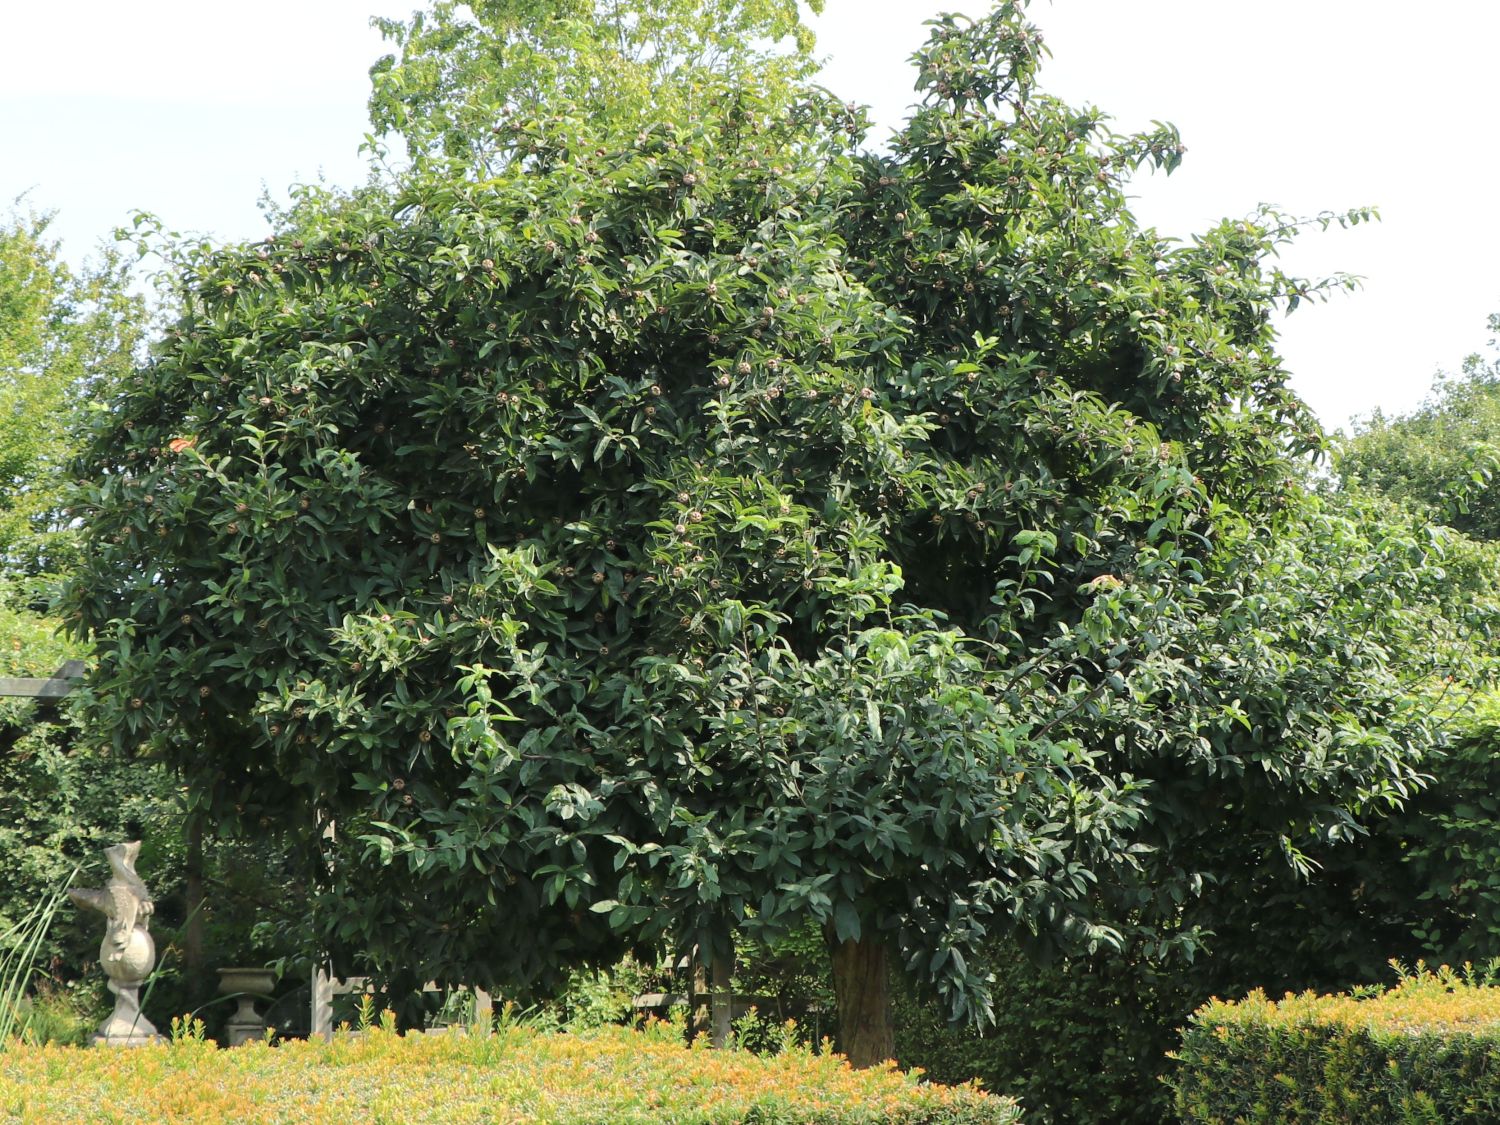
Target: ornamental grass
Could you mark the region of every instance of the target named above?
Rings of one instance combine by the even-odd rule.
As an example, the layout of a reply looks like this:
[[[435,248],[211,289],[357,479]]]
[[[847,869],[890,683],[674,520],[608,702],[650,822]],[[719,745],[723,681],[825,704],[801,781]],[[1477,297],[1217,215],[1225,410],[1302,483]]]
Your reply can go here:
[[[253,1043],[227,1051],[190,1036],[160,1047],[109,1049],[18,1045],[0,1054],[0,1121],[57,1125],[70,1122],[137,1122],[291,1125],[298,1123],[550,1123],[554,1125],[728,1125],[734,1123],[801,1125],[1018,1125],[1016,1102],[967,1086],[930,1085],[892,1067],[855,1071],[839,1056],[790,1049],[775,1056],[683,1046],[677,1028],[661,1024],[639,1031],[612,1026],[581,1034],[547,1033],[519,1025],[492,1035],[399,1036],[387,1026],[356,1035],[338,1034],[332,1042]]]

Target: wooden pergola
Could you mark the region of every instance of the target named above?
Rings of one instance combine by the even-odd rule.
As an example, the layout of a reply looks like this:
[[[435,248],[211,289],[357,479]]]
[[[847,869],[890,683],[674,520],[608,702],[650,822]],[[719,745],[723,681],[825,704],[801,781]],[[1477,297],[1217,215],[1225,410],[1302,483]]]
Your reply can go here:
[[[42,700],[57,700],[66,697],[82,679],[84,670],[83,661],[66,661],[51,677],[36,678],[0,677],[0,697],[15,697]]]

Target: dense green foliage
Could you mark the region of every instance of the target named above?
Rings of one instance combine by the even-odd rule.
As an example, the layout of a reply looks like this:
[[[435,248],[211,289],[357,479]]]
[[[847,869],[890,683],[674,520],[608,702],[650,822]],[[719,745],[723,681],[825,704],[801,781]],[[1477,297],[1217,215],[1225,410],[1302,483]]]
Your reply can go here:
[[[1500,362],[1475,355],[1467,359],[1459,376],[1439,376],[1426,403],[1408,415],[1389,417],[1376,413],[1339,447],[1336,463],[1346,493],[1377,495],[1445,528],[1440,533],[1448,542],[1441,610],[1476,653],[1495,658],[1496,584],[1500,577],[1500,502],[1493,477],[1500,439]],[[1500,955],[1500,886],[1495,875],[1494,833],[1500,817],[1496,804],[1496,704],[1481,678],[1458,673],[1445,689],[1461,705],[1445,748],[1427,763],[1433,782],[1404,813],[1382,829],[1381,851],[1402,867],[1403,882],[1421,902],[1422,916],[1411,921],[1420,954],[1436,962],[1486,961]],[[1491,318],[1491,329],[1500,332],[1500,318]]]
[[[996,974],[996,1021],[981,1031],[944,1024],[919,990],[905,984],[897,991],[896,1034],[898,1057],[938,1083],[979,1079],[986,1089],[1006,1092],[1021,1101],[1029,1124],[1106,1123],[1153,1125],[1171,1119],[1170,1094],[1160,1080],[1168,1065],[1167,1052],[1178,1044],[1180,1028],[1201,998],[1193,995],[1184,976],[1118,953],[1062,959],[1040,966],[1013,944],[994,947],[987,961]]]
[[[1440,776],[1433,789],[1408,795],[1402,808],[1355,831],[1305,841],[1295,864],[1265,861],[1279,846],[1249,823],[1195,813],[1194,795],[1213,791],[1191,775],[1158,786],[1182,798],[1171,854],[1204,877],[1205,887],[1178,907],[1177,924],[1203,932],[1196,957],[1163,961],[1144,940],[1117,952],[1039,962],[1009,943],[989,950],[988,962],[998,974],[995,1028],[979,1036],[942,1026],[916,1004],[904,1007],[897,1035],[901,1058],[945,1078],[980,1076],[988,1086],[1024,1095],[1029,1117],[1041,1122],[1158,1122],[1171,1116],[1167,1055],[1190,1011],[1213,995],[1241,995],[1251,990],[1339,989],[1385,977],[1389,958],[1489,958],[1482,941],[1457,942],[1487,899],[1484,824],[1472,823],[1472,833],[1453,832],[1454,795],[1443,781],[1465,750],[1432,751],[1420,765]],[[1343,675],[1387,677],[1400,707],[1425,712],[1446,729],[1464,729],[1485,662],[1476,656],[1445,565],[1457,546],[1463,563],[1467,546],[1377,502],[1346,496],[1321,499],[1261,561],[1259,576],[1281,598],[1273,614],[1264,591],[1250,587],[1235,617],[1236,659],[1262,669],[1246,699],[1322,698],[1335,708]],[[1483,808],[1488,796],[1477,753],[1473,757],[1462,799]],[[1318,647],[1320,637],[1362,638],[1366,645],[1338,660]],[[1039,1066],[1042,1053],[1069,1060],[1065,1066]]]
[[[1366,539],[1300,492],[1298,462],[1320,439],[1274,356],[1271,313],[1316,291],[1266,264],[1293,225],[1268,212],[1174,248],[1130,217],[1124,184],[1139,163],[1176,164],[1175,135],[1123,136],[1034,88],[1041,39],[1010,2],[976,25],[941,21],[917,61],[922,105],[882,157],[861,152],[862,115],[792,81],[707,73],[715,112],[674,120],[513,113],[496,126],[483,169],[426,158],[393,182],[341,198],[309,190],[266,244],[226,247],[187,260],[178,319],[150,364],[119,383],[85,460],[91,552],[69,599],[75,625],[101,639],[97,720],[124,746],[147,746],[184,772],[195,804],[233,832],[339,830],[309,861],[322,939],[348,963],[419,979],[526,984],[641,942],[723,951],[733,930],[771,939],[812,921],[833,938],[888,942],[957,1016],[991,1009],[979,957],[997,933],[1080,949],[1139,944],[1154,957],[1197,944],[1201,895],[1341,839],[1408,792],[1432,728],[1388,658],[1418,627],[1400,608],[1422,583],[1423,544]]]
[[[1212,1002],[1196,1013],[1184,1035],[1174,1084],[1178,1114],[1190,1125],[1296,1125],[1354,1121],[1398,1125],[1492,1121],[1500,1111],[1500,1086],[1493,1062],[1500,1045],[1500,990],[1447,973],[1411,975],[1390,991],[1357,999],[1303,994],[1272,1003],[1260,992],[1239,1003]]]

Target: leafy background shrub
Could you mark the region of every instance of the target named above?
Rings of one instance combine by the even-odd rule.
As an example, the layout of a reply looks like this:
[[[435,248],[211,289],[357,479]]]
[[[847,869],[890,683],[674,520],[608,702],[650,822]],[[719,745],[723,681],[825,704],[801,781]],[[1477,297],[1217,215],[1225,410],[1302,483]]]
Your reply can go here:
[[[1432,762],[1433,783],[1414,799],[1410,813],[1389,829],[1405,846],[1401,859],[1413,873],[1422,915],[1413,926],[1423,955],[1435,963],[1483,962],[1500,954],[1500,694],[1481,695],[1462,722],[1448,751]]]
[[[7,859],[7,893],[0,900],[0,935],[17,926],[33,905],[62,885],[76,868],[98,869],[103,844],[126,838],[143,838],[143,869],[171,876],[181,866],[168,841],[181,835],[175,817],[177,797],[163,770],[147,764],[130,762],[89,745],[82,734],[76,701],[53,702],[0,698],[0,851]],[[37,955],[37,977],[46,983],[39,1001],[65,1027],[73,1010],[91,1010],[103,1003],[103,978],[87,969],[97,961],[100,936],[97,924],[68,906],[60,911]],[[46,677],[81,651],[59,637],[56,622],[17,602],[24,597],[19,584],[0,584],[0,676]],[[11,952],[19,934],[0,941],[0,956]]]

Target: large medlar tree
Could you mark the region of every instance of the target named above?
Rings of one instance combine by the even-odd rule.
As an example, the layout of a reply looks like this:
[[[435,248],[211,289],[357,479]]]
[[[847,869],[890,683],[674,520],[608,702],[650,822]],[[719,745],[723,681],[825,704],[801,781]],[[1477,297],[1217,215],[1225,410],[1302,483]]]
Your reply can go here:
[[[182,769],[196,801],[229,826],[338,827],[314,865],[324,941],[384,972],[521,987],[628,945],[667,943],[722,958],[733,930],[772,935],[812,917],[829,936],[845,1051],[863,1064],[892,1054],[884,971],[893,952],[959,1016],[985,1017],[990,996],[974,955],[1000,929],[1091,947],[1121,940],[1119,904],[1191,893],[1201,874],[1159,862],[1149,773],[1230,768],[1213,735],[1245,716],[1231,676],[1204,676],[1193,654],[1225,644],[1216,613],[1238,595],[1217,548],[1285,521],[1295,455],[1316,447],[1316,428],[1284,385],[1267,318],[1302,286],[1262,266],[1286,227],[1265,215],[1174,250],[1130,217],[1122,183],[1140,162],[1175,163],[1175,136],[1122,137],[1032,88],[1040,41],[1012,3],[975,26],[941,22],[917,62],[925,100],[886,156],[863,154],[861,112],[791,80],[722,75],[701,109],[621,128],[618,114],[497,113],[486,154],[420,155],[407,174],[347,197],[308,191],[267,241],[195,255],[182,272],[182,314],[149,364],[121,384],[88,456],[90,564],[71,592],[74,622],[100,639],[99,706],[122,743],[152,745]],[[1397,740],[1425,737],[1375,675],[1349,676],[1339,713],[1362,732],[1309,758],[1297,724],[1249,785],[1216,795],[1222,805],[1276,791],[1295,812],[1272,835],[1339,827],[1412,774]]]

